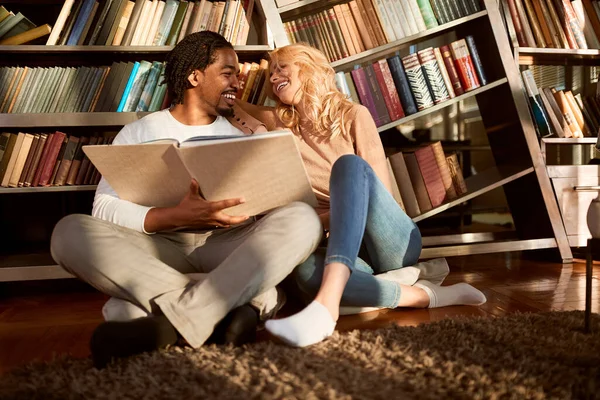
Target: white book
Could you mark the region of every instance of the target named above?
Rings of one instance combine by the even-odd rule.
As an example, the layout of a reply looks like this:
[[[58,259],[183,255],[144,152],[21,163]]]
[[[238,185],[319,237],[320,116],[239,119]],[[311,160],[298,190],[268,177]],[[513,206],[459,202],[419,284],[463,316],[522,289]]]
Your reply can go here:
[[[416,22],[417,28],[419,32],[423,32],[423,31],[427,30],[427,28],[422,14],[418,4],[416,0],[405,0],[408,4],[415,22]]]
[[[408,25],[408,29],[404,30],[411,33],[406,36],[414,35],[419,33],[419,29],[415,20],[408,0],[398,0],[396,3],[396,8],[399,9],[398,13],[402,12],[404,15]]]
[[[177,205],[189,191],[192,178],[199,182],[200,194],[210,202],[243,197],[245,202],[223,211],[232,216],[255,216],[295,201],[301,201],[315,207],[317,202],[292,131],[285,130],[260,134],[224,137],[195,137],[180,143],[173,139],[160,140],[140,144],[83,146],[84,152],[121,199],[145,206],[167,207]]]
[[[158,31],[159,26],[165,7],[166,3],[162,0],[157,0],[149,30],[143,42],[146,45],[152,45]]]
[[[587,43],[589,48],[598,49],[600,48],[600,42],[595,33],[588,15],[584,8],[583,4],[581,0],[573,0],[571,3],[577,17],[578,21]]]
[[[66,0],[53,27],[49,37],[47,41],[46,45],[56,45],[59,38],[60,34],[64,27],[66,21],[69,15],[75,0]]]
[[[141,44],[141,40],[142,34],[149,23],[149,19],[152,19],[149,16],[153,3],[153,0],[147,0],[143,6],[140,16],[131,41],[132,46]]]
[[[401,24],[398,16],[395,10],[394,1],[390,0],[381,0],[382,7],[382,15],[384,12],[387,16],[389,27],[384,27],[384,30],[392,30],[394,39],[392,40],[399,40],[405,37],[406,33],[405,28]],[[377,4],[381,1],[377,0]]]

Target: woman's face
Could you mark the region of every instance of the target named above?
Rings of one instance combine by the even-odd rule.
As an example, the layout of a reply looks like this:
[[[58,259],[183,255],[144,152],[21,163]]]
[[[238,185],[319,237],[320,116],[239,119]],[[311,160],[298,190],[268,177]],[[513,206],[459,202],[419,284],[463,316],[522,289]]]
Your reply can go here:
[[[278,97],[281,102],[287,105],[299,106],[298,105],[301,99],[301,84],[299,76],[299,67],[293,63],[288,63],[280,60],[277,64],[270,66],[270,81],[272,84],[272,88],[274,95]]]

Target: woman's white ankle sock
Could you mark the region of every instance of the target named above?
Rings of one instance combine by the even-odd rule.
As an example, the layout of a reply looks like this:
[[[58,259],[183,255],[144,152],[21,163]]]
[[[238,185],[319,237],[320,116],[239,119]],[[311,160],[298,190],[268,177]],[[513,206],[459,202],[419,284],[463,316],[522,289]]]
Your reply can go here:
[[[430,301],[428,308],[432,308],[443,307],[453,305],[480,305],[485,303],[487,299],[481,291],[466,283],[460,283],[448,286],[439,286],[424,280],[419,280],[414,286],[422,289],[428,294]]]
[[[312,301],[308,306],[298,313],[292,316],[286,318],[266,321],[265,328],[272,334],[290,346],[299,347],[303,347],[318,343],[330,336],[333,332],[336,324],[327,308],[316,301]]]

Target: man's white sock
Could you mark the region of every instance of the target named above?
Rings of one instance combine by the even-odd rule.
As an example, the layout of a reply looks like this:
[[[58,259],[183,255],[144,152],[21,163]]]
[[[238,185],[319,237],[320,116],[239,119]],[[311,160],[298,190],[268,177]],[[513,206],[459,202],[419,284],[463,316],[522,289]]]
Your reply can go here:
[[[437,286],[428,281],[420,280],[413,286],[421,288],[427,293],[430,299],[430,303],[428,308],[432,308],[443,307],[453,305],[480,305],[485,303],[487,299],[481,291],[466,283],[460,283],[448,286]]]
[[[298,313],[292,316],[286,318],[266,321],[265,328],[272,334],[290,346],[299,347],[303,347],[318,343],[330,336],[333,332],[336,324],[326,307],[316,301],[312,301],[308,306]]]

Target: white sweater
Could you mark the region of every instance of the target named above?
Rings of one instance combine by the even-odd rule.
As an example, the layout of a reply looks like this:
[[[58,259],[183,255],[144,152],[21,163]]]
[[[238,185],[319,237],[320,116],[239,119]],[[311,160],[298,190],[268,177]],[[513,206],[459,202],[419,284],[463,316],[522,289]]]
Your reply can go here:
[[[135,144],[159,139],[172,138],[181,142],[191,137],[198,136],[223,135],[243,135],[241,131],[228,122],[226,118],[219,116],[211,125],[193,126],[185,125],[176,120],[167,109],[146,116],[139,120],[124,126],[115,138],[112,144]],[[103,177],[96,189],[92,212],[92,216],[114,223],[118,225],[139,231],[144,232],[144,223],[147,212],[153,207],[142,206],[119,198],[107,181]]]

